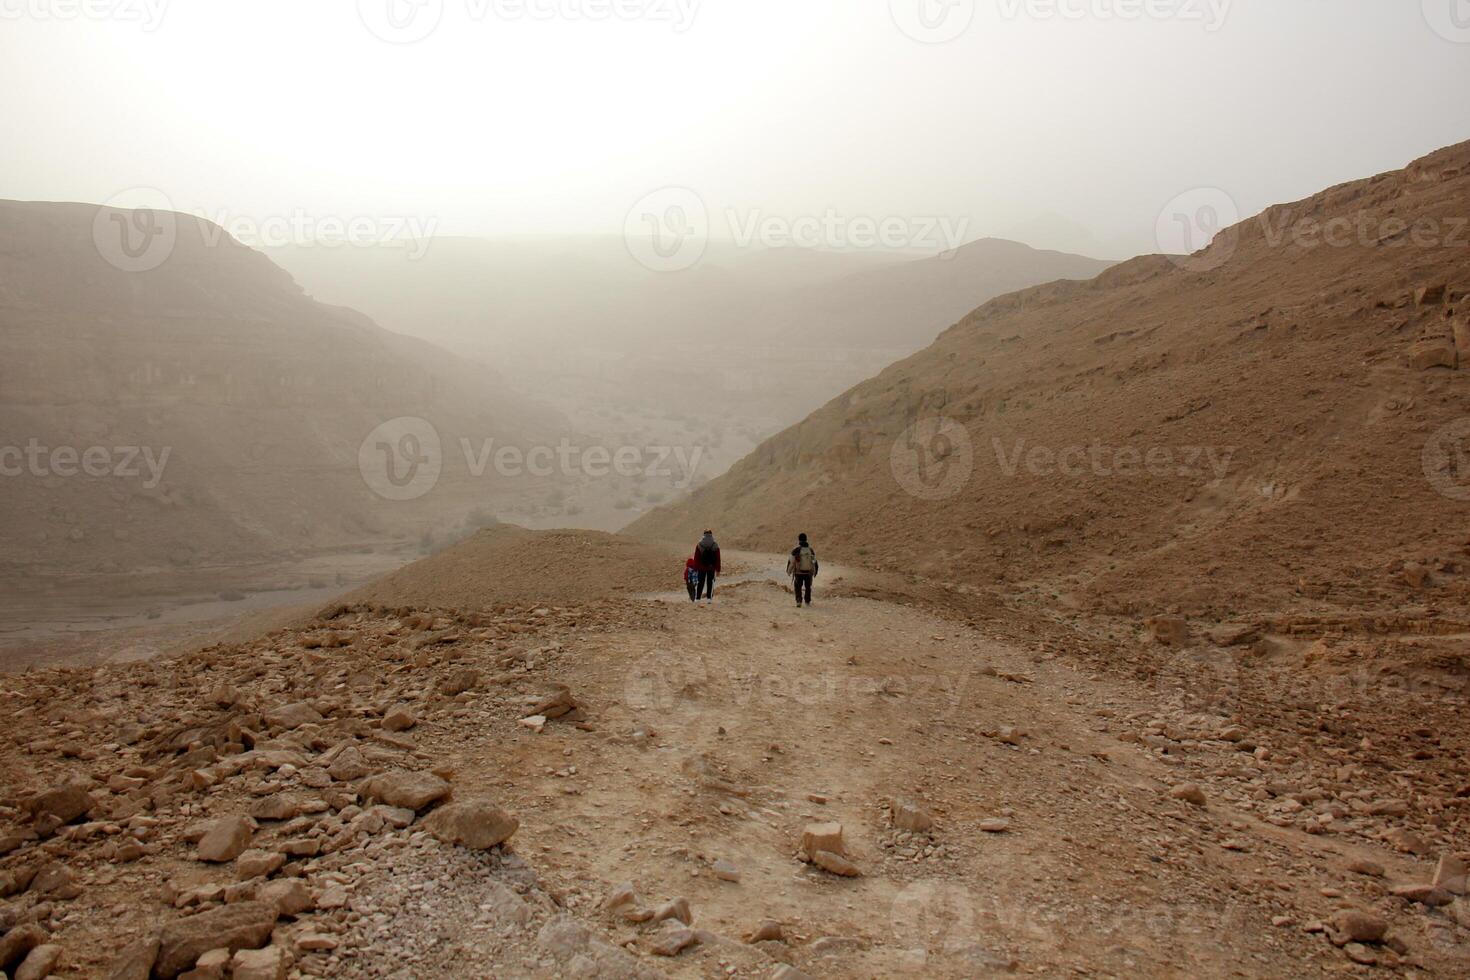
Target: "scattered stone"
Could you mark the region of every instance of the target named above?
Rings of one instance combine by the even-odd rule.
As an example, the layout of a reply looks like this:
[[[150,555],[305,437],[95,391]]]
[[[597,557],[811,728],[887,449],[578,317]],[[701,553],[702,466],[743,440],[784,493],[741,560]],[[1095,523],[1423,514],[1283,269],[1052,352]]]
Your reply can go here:
[[[231,964],[231,972],[232,980],[285,980],[289,964],[289,958],[282,947],[272,945],[261,949],[242,949],[235,952]]]
[[[256,820],[281,821],[292,819],[300,814],[303,801],[297,797],[284,793],[276,793],[256,801],[249,810],[249,815]]]
[[[160,951],[160,938],[156,936],[149,936],[126,946],[113,961],[109,974],[109,980],[149,980]]]
[[[1222,623],[1210,629],[1207,634],[1209,639],[1215,646],[1228,647],[1245,645],[1253,642],[1259,635],[1259,631],[1254,625],[1239,623]]]
[[[565,685],[556,685],[552,692],[537,703],[535,707],[527,712],[527,716],[541,716],[547,719],[553,719],[560,718],[576,711],[580,706]]]
[[[1433,851],[1433,847],[1425,838],[1414,832],[1401,827],[1397,827],[1390,830],[1384,835],[1386,840],[1398,850],[1419,856],[1426,856]]]
[[[1011,825],[1011,821],[1006,818],[989,818],[980,822],[978,826],[982,832],[994,834],[1004,833],[1008,831]]]
[[[849,860],[845,856],[824,850],[818,850],[810,856],[813,863],[832,874],[844,877],[861,877],[861,871]]]
[[[418,722],[417,718],[411,707],[405,704],[399,704],[390,708],[383,718],[382,727],[386,730],[392,732],[399,732],[408,730],[416,726]]]
[[[891,806],[890,813],[893,826],[897,829],[917,833],[927,833],[934,827],[934,820],[928,813],[917,805],[907,800],[895,800]]]
[[[231,953],[228,949],[216,948],[202,954],[196,962],[194,968],[181,975],[180,980],[223,980],[231,964]]]
[[[439,685],[440,692],[448,696],[455,696],[474,689],[479,686],[481,679],[480,671],[467,667],[456,670],[444,678]]]
[[[716,878],[723,881],[734,883],[739,883],[741,879],[741,874],[739,870],[733,863],[726,860],[718,860],[713,863],[712,869]]]
[[[256,889],[256,901],[269,905],[285,918],[294,918],[317,907],[312,898],[312,890],[300,879],[282,879],[277,882],[267,882]]]
[[[296,949],[300,952],[328,952],[338,948],[340,942],[334,937],[323,933],[313,932],[305,932],[297,936],[294,941]]]
[[[253,836],[253,827],[250,818],[240,815],[221,818],[212,824],[198,843],[197,860],[211,863],[220,863],[236,860],[249,846]]]
[[[304,702],[297,702],[263,712],[263,719],[273,729],[293,730],[307,724],[317,724],[323,721],[323,717],[315,708]]]
[[[423,822],[425,829],[443,842],[461,845],[472,849],[487,850],[508,840],[518,830],[518,819],[492,802],[484,800],[447,804],[433,811]]]
[[[1349,943],[1380,943],[1388,931],[1388,922],[1376,914],[1354,909],[1345,909],[1334,914],[1326,923],[1327,934],[1335,945],[1343,946]]]
[[[810,975],[788,964],[779,964],[771,975],[771,980],[813,980]]]
[[[1207,801],[1204,792],[1197,783],[1184,783],[1176,786],[1171,790],[1169,795],[1174,799],[1178,799],[1197,807],[1204,807]]]
[[[1466,895],[1470,888],[1470,861],[1467,861],[1467,856],[1447,853],[1441,856],[1432,882],[1434,886],[1455,895]]]
[[[784,942],[786,937],[783,924],[774,920],[766,920],[748,935],[746,941],[751,944],[769,941]]]
[[[650,946],[650,950],[656,955],[666,957],[676,956],[688,948],[696,944],[697,936],[693,930],[686,928],[671,928],[662,931],[656,935]]]
[[[678,897],[667,902],[654,912],[652,919],[655,923],[672,919],[677,920],[687,926],[693,924],[693,917],[690,904],[686,898]]]
[[[544,715],[533,715],[528,717],[520,719],[518,723],[521,727],[527,728],[538,734],[542,732],[548,720]]]
[[[1378,957],[1364,945],[1357,943],[1348,943],[1344,948],[1344,952],[1350,960],[1361,965],[1373,966],[1378,964]]]
[[[1441,907],[1449,905],[1454,900],[1454,896],[1447,891],[1428,884],[1406,884],[1392,887],[1391,892],[1394,896],[1431,907]]]
[[[359,748],[354,745],[349,745],[337,754],[327,770],[332,779],[342,782],[352,782],[368,776],[371,770],[367,765]]]
[[[1421,287],[1415,290],[1414,301],[1416,306],[1440,305],[1444,300],[1448,284],[1437,283]]]
[[[1345,867],[1348,872],[1373,877],[1383,877],[1386,873],[1384,866],[1374,860],[1363,858],[1358,858],[1350,861]]]
[[[1145,626],[1154,642],[1168,646],[1184,646],[1188,640],[1188,625],[1184,617],[1175,615],[1157,615],[1145,619]]]
[[[236,874],[237,880],[243,881],[258,877],[267,877],[283,867],[287,856],[279,852],[254,849],[243,851],[236,860]]]

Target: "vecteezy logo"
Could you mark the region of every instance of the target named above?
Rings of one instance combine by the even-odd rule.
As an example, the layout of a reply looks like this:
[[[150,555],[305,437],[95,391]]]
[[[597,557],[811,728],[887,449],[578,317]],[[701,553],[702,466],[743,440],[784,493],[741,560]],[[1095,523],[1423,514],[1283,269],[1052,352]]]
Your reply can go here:
[[[1457,43],[1470,44],[1470,0],[1422,0],[1423,13],[1427,23],[1438,34],[1448,40]]]
[[[905,887],[894,899],[890,918],[899,941],[904,948],[903,961],[907,971],[922,970],[930,957],[952,955],[974,945],[980,932],[980,923],[974,901],[969,892],[959,885],[948,881],[920,881]]]
[[[396,44],[411,44],[425,39],[437,29],[444,15],[444,0],[357,0],[359,18],[373,35],[386,42]]]
[[[153,188],[134,188],[115,195],[100,206],[94,219],[92,232],[94,245],[103,259],[119,270],[131,273],[147,272],[159,267],[170,257],[177,242],[178,217],[168,196]]]
[[[1205,187],[1193,189],[1175,197],[1161,210],[1156,223],[1156,240],[1161,253],[1169,257],[1175,264],[1192,272],[1208,272],[1223,266],[1233,255],[1239,239],[1234,228],[1239,220],[1239,210],[1232,197],[1220,188]]]
[[[889,0],[890,9],[894,22],[902,32],[911,38],[922,43],[937,44],[949,42],[963,35],[972,25],[976,12],[975,0]]]
[[[683,271],[697,264],[705,251],[709,234],[709,217],[704,201],[695,191],[680,187],[667,187],[647,195],[634,205],[627,215],[624,232],[626,245],[633,258],[648,269],[659,272]]]
[[[961,491],[973,473],[974,459],[973,444],[963,424],[945,417],[930,417],[915,422],[895,440],[890,453],[890,469],[896,481],[908,494],[922,500],[937,501],[951,498]]]
[[[1444,497],[1458,501],[1470,501],[1470,417],[1458,419],[1439,428],[1426,441],[1422,453],[1423,472],[1433,488]]]
[[[427,494],[437,483],[441,473],[443,460],[439,433],[427,420],[415,417],[400,417],[381,424],[370,433],[360,446],[358,460],[361,474],[368,487],[379,496],[387,500],[404,501],[415,499]]]

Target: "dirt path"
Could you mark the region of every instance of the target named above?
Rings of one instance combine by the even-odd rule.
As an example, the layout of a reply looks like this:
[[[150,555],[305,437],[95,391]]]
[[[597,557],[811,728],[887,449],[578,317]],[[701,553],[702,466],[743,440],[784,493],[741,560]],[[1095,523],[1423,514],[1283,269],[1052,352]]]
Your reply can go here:
[[[7,675],[0,686],[10,737],[0,741],[0,882],[3,922],[41,923],[67,952],[66,978],[109,975],[119,943],[188,921],[186,914],[246,915],[253,899],[300,887],[271,938],[298,977],[707,978],[1078,976],[1322,977],[1373,969],[1409,976],[1470,977],[1470,901],[1427,888],[1441,855],[1470,854],[1461,816],[1470,801],[1453,690],[1407,700],[1385,686],[1293,688],[1303,672],[1208,650],[1141,647],[1089,662],[1080,631],[1042,638],[1014,608],[969,614],[916,596],[936,590],[919,579],[826,567],[812,609],[798,610],[780,581],[781,556],[735,555],[713,605],[691,605],[682,593],[453,610],[344,604],[303,625],[172,659]],[[373,782],[407,777],[474,807],[503,806],[521,822],[507,846],[477,851],[441,839],[431,813],[379,808]],[[290,860],[260,874],[200,859],[195,828],[257,814],[250,848]],[[89,788],[90,820],[47,828],[23,812],[34,792],[71,784]],[[841,878],[802,860],[798,842],[810,823],[840,822],[845,853],[862,875]],[[647,912],[687,900],[694,937],[602,907],[623,882]],[[1381,921],[1380,942],[1341,948],[1323,936],[1320,923],[1349,908]],[[578,707],[538,728],[525,722],[535,705],[566,705],[563,684]],[[896,800],[934,821],[926,833],[895,830]],[[671,934],[697,941],[676,956],[655,955]],[[746,941],[762,923],[779,923],[780,939]]]
[[[965,978],[1016,969],[1033,974],[1271,976],[1337,972],[1347,963],[1341,952],[1300,925],[1371,894],[1371,885],[1343,881],[1337,846],[1263,824],[1216,801],[1200,808],[1168,795],[1180,777],[1140,745],[1117,739],[1114,719],[1140,711],[1138,695],[1058,661],[1036,661],[958,625],[881,601],[826,597],[819,579],[816,608],[799,611],[778,585],[757,580],[721,588],[712,607],[671,599],[653,604],[647,630],[592,637],[575,652],[576,676],[563,677],[593,709],[594,732],[554,724],[486,764],[471,750],[456,759],[458,785],[516,801],[523,824],[518,846],[544,876],[586,903],[626,880],[650,907],[684,896],[694,909],[695,925],[725,939],[658,965],[679,976],[768,976],[771,954],[817,976],[884,976],[905,971]],[[838,820],[861,878],[836,878],[797,859],[803,825]],[[931,835],[895,835],[887,804],[896,797],[915,802],[936,820]],[[738,941],[766,919],[784,923],[792,940],[751,949]],[[647,928],[613,924],[613,940],[633,943]],[[739,870],[738,883],[716,878],[712,863],[727,860]],[[986,832],[991,820],[1010,821],[1003,832]],[[1322,896],[1328,878],[1342,893]]]

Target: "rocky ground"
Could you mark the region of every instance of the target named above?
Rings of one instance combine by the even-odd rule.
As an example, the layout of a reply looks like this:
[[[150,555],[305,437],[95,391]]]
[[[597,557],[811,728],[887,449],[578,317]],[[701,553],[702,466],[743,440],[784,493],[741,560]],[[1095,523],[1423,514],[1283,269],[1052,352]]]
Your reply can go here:
[[[1408,976],[1464,976],[1470,969],[1470,774],[1466,773],[1465,678],[1435,652],[1431,617],[1372,623],[1069,622],[1001,604],[977,590],[827,568],[810,611],[762,578],[720,589],[714,605],[693,607],[679,596],[603,598],[569,606],[519,604],[461,611],[354,604],[255,640],[161,661],[27,672],[0,681],[5,730],[0,739],[0,968],[15,978],[430,976],[563,977],[1040,976],[1316,976],[1389,971]],[[1380,672],[1358,645],[1426,645]]]

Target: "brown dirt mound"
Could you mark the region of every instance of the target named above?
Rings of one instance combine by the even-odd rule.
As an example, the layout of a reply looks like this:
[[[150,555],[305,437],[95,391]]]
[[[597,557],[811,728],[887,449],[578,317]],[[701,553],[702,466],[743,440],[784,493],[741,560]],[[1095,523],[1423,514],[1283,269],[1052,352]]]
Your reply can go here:
[[[351,594],[343,601],[395,606],[415,606],[474,610],[521,602],[579,602],[602,597],[666,591],[680,587],[680,559],[671,548],[651,545],[597,531],[581,530],[534,531],[508,524],[487,528],[438,554],[412,564]]]

